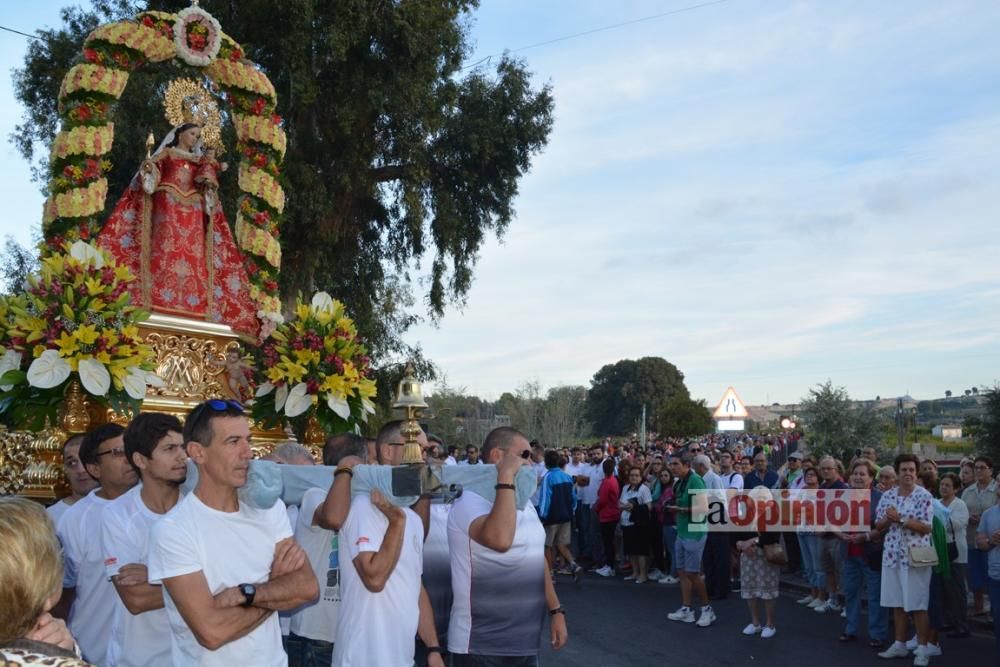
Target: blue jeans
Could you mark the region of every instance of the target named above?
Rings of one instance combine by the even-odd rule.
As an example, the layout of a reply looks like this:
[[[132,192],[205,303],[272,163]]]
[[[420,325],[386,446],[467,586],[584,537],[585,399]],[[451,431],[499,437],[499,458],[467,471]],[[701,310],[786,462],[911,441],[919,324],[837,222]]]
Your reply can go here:
[[[861,622],[862,584],[867,590],[868,612],[868,635],[870,640],[885,641],[888,635],[889,612],[880,605],[881,572],[869,568],[863,557],[856,556],[844,559],[842,571],[842,587],[845,595],[847,620],[845,634],[857,635]]]
[[[992,614],[995,638],[995,649],[994,664],[1000,665],[1000,612],[1000,584],[1000,580],[987,577],[987,588],[992,611],[994,610]]]
[[[803,573],[810,587],[826,590],[826,579],[825,572],[822,566],[819,544],[819,537],[813,533],[799,533],[798,537],[801,551]]]
[[[320,640],[316,640],[303,637],[290,633],[285,643],[288,656],[288,667],[329,667],[332,663],[333,643]]]
[[[669,574],[674,577],[677,577],[676,560],[676,544],[677,532],[676,525],[667,525],[662,528],[664,544],[668,552],[670,561],[669,570]]]

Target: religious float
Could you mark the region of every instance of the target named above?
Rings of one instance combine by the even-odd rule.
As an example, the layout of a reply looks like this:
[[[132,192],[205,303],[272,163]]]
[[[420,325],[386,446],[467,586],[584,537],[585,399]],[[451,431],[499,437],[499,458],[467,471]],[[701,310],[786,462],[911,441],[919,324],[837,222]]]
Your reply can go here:
[[[86,39],[78,62],[66,73],[59,91],[60,130],[51,145],[51,178],[44,207],[41,267],[21,293],[0,300],[0,492],[50,500],[65,494],[60,447],[67,436],[109,421],[124,423],[140,409],[173,413],[182,419],[194,405],[207,398],[224,397],[251,404],[257,455],[295,434],[316,452],[325,434],[357,428],[374,410],[375,387],[366,350],[342,304],[323,292],[299,303],[286,323],[278,295],[281,248],[277,238],[286,198],[278,177],[287,142],[273,84],[210,14],[195,3],[176,14],[148,11],[127,20],[99,26]],[[172,62],[196,74],[168,82],[164,93],[165,132],[158,143],[151,133],[132,180],[111,208],[107,207],[109,158],[115,135],[114,111],[133,71]],[[231,122],[237,144],[235,224],[231,227],[219,191],[219,174],[226,169],[221,123]]]

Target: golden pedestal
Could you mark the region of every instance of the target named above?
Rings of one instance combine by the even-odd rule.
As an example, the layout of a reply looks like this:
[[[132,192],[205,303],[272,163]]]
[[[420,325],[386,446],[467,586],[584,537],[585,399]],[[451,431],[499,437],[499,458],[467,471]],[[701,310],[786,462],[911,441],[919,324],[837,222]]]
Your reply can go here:
[[[240,350],[244,340],[228,326],[155,313],[139,326],[145,341],[153,348],[156,358],[156,374],[165,381],[162,388],[151,387],[142,405],[142,411],[170,413],[183,420],[194,406],[209,398],[225,398],[243,401],[230,387],[223,361],[230,350]],[[66,495],[70,491],[63,475],[61,446],[68,433],[82,432],[109,421],[125,425],[129,418],[108,410],[76,388],[69,387],[59,428],[50,428],[38,433],[0,431],[0,494],[15,494],[50,502]],[[276,443],[294,439],[291,435],[280,429],[265,430],[252,421],[251,428],[254,441],[254,454],[258,457],[268,454]]]

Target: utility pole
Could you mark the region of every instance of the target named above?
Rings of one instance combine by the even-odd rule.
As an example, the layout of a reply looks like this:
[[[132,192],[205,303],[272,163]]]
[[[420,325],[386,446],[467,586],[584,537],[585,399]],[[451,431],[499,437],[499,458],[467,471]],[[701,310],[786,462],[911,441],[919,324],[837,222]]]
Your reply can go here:
[[[897,398],[896,417],[897,441],[896,454],[903,453],[904,449],[905,421],[905,417],[902,398]]]
[[[646,416],[646,404],[644,403],[642,407],[642,414],[640,428],[640,445],[643,450],[645,450],[647,445]]]

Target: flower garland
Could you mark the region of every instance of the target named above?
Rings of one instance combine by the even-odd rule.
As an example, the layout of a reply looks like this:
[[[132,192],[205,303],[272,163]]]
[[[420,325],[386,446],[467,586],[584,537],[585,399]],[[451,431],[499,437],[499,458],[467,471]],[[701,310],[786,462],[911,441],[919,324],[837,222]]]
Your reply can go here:
[[[173,38],[177,56],[187,64],[193,66],[204,67],[210,65],[216,57],[220,49],[221,43],[221,27],[216,19],[204,10],[196,6],[192,6],[184,9],[177,13],[176,21],[173,27]]]
[[[24,410],[48,396],[61,397],[68,382],[74,375],[89,394],[119,411],[136,413],[150,383],[161,386],[161,380],[151,372],[155,366],[155,356],[151,347],[143,342],[137,326],[148,315],[130,304],[129,284],[136,279],[126,267],[117,265],[106,252],[82,241],[76,241],[62,253],[43,258],[39,274],[29,276],[26,294],[6,300],[0,310],[0,323],[4,328],[0,341],[5,346],[0,368],[4,394],[0,395],[0,417],[8,410]],[[34,416],[21,414],[17,421]]]
[[[251,293],[262,319],[272,322],[281,321],[277,276],[280,265],[280,246],[277,240],[285,199],[278,168],[288,146],[281,118],[275,114],[276,93],[268,77],[246,58],[242,46],[223,32],[217,21],[201,8],[191,7],[176,13],[145,11],[134,19],[98,26],[85,40],[81,61],[68,71],[58,94],[61,129],[52,144],[50,192],[44,207],[45,254],[60,253],[64,242],[94,238],[102,229],[108,184],[94,168],[105,174],[112,166],[101,158],[110,152],[115,136],[110,114],[128,83],[129,72],[143,65],[177,59],[189,65],[204,67],[205,74],[216,82],[229,104],[238,139],[240,210],[247,201],[253,212],[243,218],[247,230],[237,235],[251,283]],[[266,214],[266,224],[259,223],[261,213]]]
[[[284,425],[290,420],[302,427],[310,416],[315,416],[326,433],[336,433],[354,429],[374,412],[375,383],[366,349],[358,336],[354,322],[347,316],[343,304],[333,299],[326,292],[318,292],[309,305],[298,300],[295,319],[279,326],[258,350],[256,368],[262,369],[260,381],[253,407],[253,416],[268,426]]]

